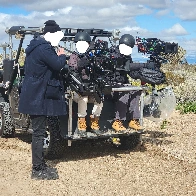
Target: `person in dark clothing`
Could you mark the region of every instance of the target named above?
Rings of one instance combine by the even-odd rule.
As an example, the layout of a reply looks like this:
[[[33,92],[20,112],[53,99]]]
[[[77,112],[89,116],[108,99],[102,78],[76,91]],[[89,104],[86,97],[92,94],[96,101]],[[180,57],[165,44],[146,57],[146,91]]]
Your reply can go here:
[[[127,129],[124,124],[124,121],[128,120],[128,127],[137,130],[143,129],[142,128],[139,122],[140,116],[140,101],[141,91],[131,91],[129,92],[116,92],[112,95],[116,101],[116,106],[115,104],[116,109],[114,121],[112,125],[112,128],[117,132],[121,131],[125,131]],[[139,70],[141,68],[146,66],[146,64],[144,63],[133,63],[131,56],[132,49],[134,46],[135,42],[134,37],[128,34],[124,34],[120,39],[118,48],[117,46],[115,52],[117,54],[121,54],[121,59],[122,59],[119,64],[120,68],[124,69],[128,72],[124,73],[120,73],[120,71],[117,75],[118,84],[122,84],[121,85],[129,83],[127,75],[127,73],[135,70]]]
[[[49,20],[44,23],[45,25],[44,29],[43,36],[38,36],[33,39],[25,50],[26,54],[25,64],[24,67],[25,71],[25,75],[22,86],[21,91],[19,102],[19,106],[18,111],[24,114],[29,114],[32,124],[33,133],[32,134],[32,179],[58,179],[58,174],[57,170],[46,165],[45,160],[44,162],[43,144],[46,127],[46,122],[47,116],[55,116],[66,115],[66,105],[64,93],[64,87],[60,75],[60,70],[67,68],[66,61],[66,56],[63,48],[56,52],[54,46],[58,46],[59,41],[62,39],[63,35],[61,29],[57,23],[53,20]]]
[[[116,109],[114,123],[113,121],[112,128],[116,131],[124,131],[127,129],[124,125],[124,121],[128,120],[129,124],[128,122],[129,129],[130,128],[137,130],[141,130],[142,128],[139,122],[140,116],[140,112],[139,107],[140,101],[141,91],[132,91],[124,93],[126,92],[119,93],[117,94]]]

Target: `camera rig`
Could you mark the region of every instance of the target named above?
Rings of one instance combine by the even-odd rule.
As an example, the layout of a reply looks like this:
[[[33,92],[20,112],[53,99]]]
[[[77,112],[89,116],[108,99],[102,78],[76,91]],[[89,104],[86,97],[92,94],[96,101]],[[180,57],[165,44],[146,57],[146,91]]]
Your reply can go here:
[[[83,69],[88,76],[88,81],[82,82],[82,79],[80,82],[80,87],[78,87],[79,83],[75,85],[76,88],[73,89],[81,95],[87,95],[93,93],[99,102],[104,99],[104,94],[111,92],[111,88],[118,86],[118,81],[115,79],[119,76],[118,73],[125,78],[127,74],[131,75],[135,79],[140,79],[145,82],[149,83],[153,85],[163,83],[165,80],[165,75],[160,69],[161,64],[167,61],[164,57],[165,54],[178,53],[178,44],[175,43],[165,42],[157,38],[144,38],[136,37],[136,44],[138,48],[138,53],[149,54],[149,59],[147,62],[150,66],[146,69],[141,68],[141,69],[136,71],[130,72],[130,69],[128,67],[124,66],[126,61],[129,60],[130,62],[130,66],[133,66],[131,56],[129,57],[121,55],[117,47],[113,45],[110,38],[111,34],[105,33],[100,34],[103,37],[108,37],[111,44],[108,48],[108,42],[99,39],[95,41],[95,39],[99,34],[93,37],[92,41],[90,44],[89,50],[84,54],[82,56],[78,55],[81,59],[85,57],[88,61],[88,63],[84,63],[80,68],[80,73],[80,77]],[[86,32],[90,32],[90,36],[92,31],[86,30]],[[84,83],[87,82],[82,88],[81,84],[85,84]],[[75,84],[72,81],[72,86]]]
[[[138,48],[138,53],[141,53],[150,55],[149,57],[150,61],[155,62],[160,65],[160,64],[165,62],[167,61],[163,56],[164,54],[173,53],[177,53],[178,51],[178,44],[173,42],[173,43],[163,41],[157,38],[144,38],[136,37],[136,44]]]
[[[66,77],[66,81],[65,83],[69,85],[71,89],[75,91],[79,94],[83,96],[89,95],[93,95],[98,103],[104,100],[104,95],[111,93],[112,88],[119,86],[118,85],[116,78],[118,71],[126,73],[125,69],[120,69],[119,59],[123,60],[123,57],[117,52],[115,53],[115,48],[114,46],[108,47],[108,42],[99,39],[95,41],[92,41],[89,48],[85,54],[79,55],[81,54],[76,54],[79,59],[78,65],[78,69],[70,72]],[[82,76],[85,72],[86,77],[84,80]],[[115,56],[113,55],[114,53],[117,55]]]
[[[75,35],[79,32],[83,31],[88,33],[92,38],[92,42],[91,40],[88,50],[84,54],[80,54],[73,50],[69,50],[68,48],[64,47],[65,50],[72,54],[75,54],[79,59],[78,64],[78,68],[73,70],[69,71],[69,74],[64,77],[65,81],[65,85],[69,86],[72,90],[83,96],[93,95],[98,103],[104,100],[104,95],[111,93],[112,89],[113,88],[117,87],[116,76],[117,71],[122,71],[125,69],[120,69],[119,64],[119,59],[124,58],[120,55],[119,51],[115,51],[116,49],[114,42],[119,39],[119,30],[114,30],[113,32],[105,31],[101,29],[80,29],[74,30],[70,29],[70,30],[66,29],[65,36],[62,40],[69,40],[73,41]],[[104,39],[108,38],[111,46],[110,47],[108,41],[101,40],[100,37],[104,38]],[[82,76],[84,72],[87,77],[83,80]],[[96,40],[97,36],[99,39]]]

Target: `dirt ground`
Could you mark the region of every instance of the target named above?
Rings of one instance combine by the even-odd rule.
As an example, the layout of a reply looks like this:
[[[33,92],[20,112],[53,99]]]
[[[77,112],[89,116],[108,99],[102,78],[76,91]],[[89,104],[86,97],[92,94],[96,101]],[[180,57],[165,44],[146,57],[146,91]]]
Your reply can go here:
[[[168,119],[168,122],[164,129],[160,129],[160,125],[146,120],[144,122],[145,132],[142,145],[131,151],[121,151],[112,147],[109,143],[79,142],[72,147],[67,151],[62,159],[51,161],[47,163],[58,168],[59,174],[59,179],[55,181],[41,181],[31,180],[30,176],[31,170],[31,136],[26,133],[17,133],[15,138],[0,138],[0,196],[40,196],[44,195],[51,196],[84,196],[142,196],[184,196],[188,195],[192,196],[196,195],[196,115],[192,114],[182,115],[175,111],[172,116]]]

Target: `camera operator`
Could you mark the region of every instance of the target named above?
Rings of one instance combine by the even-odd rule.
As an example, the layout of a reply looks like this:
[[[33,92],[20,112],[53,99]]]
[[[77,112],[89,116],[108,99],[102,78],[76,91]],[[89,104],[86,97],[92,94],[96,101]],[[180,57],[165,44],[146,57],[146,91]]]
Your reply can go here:
[[[78,103],[78,120],[77,124],[78,133],[82,136],[86,136],[87,122],[86,124],[87,109],[87,105],[89,101],[89,99],[93,99],[94,106],[93,107],[92,112],[90,116],[90,124],[91,132],[98,134],[100,133],[99,120],[100,115],[102,110],[103,104],[102,102],[98,103],[96,101],[93,96],[82,96],[74,92],[74,95],[73,100]],[[72,66],[76,72],[79,69],[83,71],[80,72],[80,78],[81,78],[83,82],[88,82],[88,76],[85,72],[85,69],[82,68],[84,68],[89,64],[89,60],[84,56],[80,57],[76,54],[71,54],[68,63],[71,68]],[[89,46],[89,44],[91,40],[90,35],[85,32],[79,32],[75,37],[74,41],[77,42],[76,45],[77,49],[79,53],[85,53],[86,50]],[[81,46],[82,47],[77,47],[77,44],[81,44]],[[85,44],[83,48],[82,44]],[[87,41],[88,45],[85,43]],[[81,41],[81,40],[85,40],[86,41]]]
[[[137,130],[143,129],[139,122],[140,116],[140,101],[141,91],[139,91],[133,90],[135,91],[125,92],[115,92],[113,93],[113,97],[116,101],[116,109],[114,121],[112,125],[112,128],[117,132],[124,131],[126,130],[125,123],[126,119],[128,123],[128,127]],[[147,64],[143,63],[133,63],[131,58],[132,48],[134,47],[135,41],[134,37],[129,34],[125,34],[120,38],[119,43],[119,47],[118,45],[115,49],[115,54],[118,55],[119,53],[121,61],[118,63],[120,68],[126,71],[119,71],[119,74],[117,78],[117,82],[122,85],[124,84],[128,84],[129,82],[127,76],[127,74],[129,74],[133,71],[138,70],[143,67],[148,66]]]
[[[66,115],[66,104],[65,100],[63,83],[59,74],[61,69],[67,69],[68,65],[66,65],[66,56],[62,47],[57,53],[54,47],[58,46],[59,41],[63,38],[64,35],[59,26],[54,20],[49,20],[44,23],[45,25],[43,33],[43,36],[35,36],[28,46],[25,51],[26,52],[25,67],[25,75],[21,91],[18,112],[25,114],[29,114],[32,122],[32,127],[33,131],[32,136],[32,172],[31,179],[39,179],[54,180],[59,178],[56,168],[52,168],[46,165],[45,160],[44,162],[43,144],[46,128],[46,122],[47,116],[53,116]]]

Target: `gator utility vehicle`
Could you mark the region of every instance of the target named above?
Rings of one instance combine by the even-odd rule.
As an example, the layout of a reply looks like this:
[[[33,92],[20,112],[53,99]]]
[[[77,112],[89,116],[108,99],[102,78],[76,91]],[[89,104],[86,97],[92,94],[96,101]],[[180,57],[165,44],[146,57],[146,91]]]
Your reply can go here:
[[[31,124],[29,116],[18,112],[18,105],[20,90],[22,82],[22,78],[24,77],[24,70],[22,65],[20,65],[19,60],[23,43],[26,37],[31,38],[42,33],[43,27],[30,27],[26,28],[23,26],[14,26],[5,30],[9,37],[9,43],[0,45],[3,49],[4,52],[3,57],[4,57],[1,71],[0,96],[0,137],[14,137],[15,131],[24,132],[31,132]],[[100,119],[100,126],[102,133],[98,135],[88,131],[86,136],[82,137],[76,133],[77,121],[77,103],[73,102],[73,92],[72,88],[68,86],[65,94],[67,102],[67,107],[68,115],[57,117],[48,117],[48,122],[44,146],[46,156],[50,158],[59,158],[66,150],[67,146],[71,146],[72,142],[76,142],[79,140],[94,140],[92,141],[103,140],[110,141],[114,146],[120,149],[131,149],[136,147],[141,141],[142,130],[137,132],[130,129],[122,133],[116,133],[111,129],[111,125],[114,115],[114,101],[106,96],[104,102],[102,113]],[[67,49],[68,56],[75,50],[73,41],[75,36],[78,32],[85,31],[92,37],[92,43],[99,39],[102,40],[108,40],[103,42],[115,45],[115,44],[119,37],[119,31],[115,30],[110,32],[102,29],[84,29],[62,28],[64,33],[64,37],[61,41],[66,51]],[[110,91],[118,91],[122,92],[125,91],[138,90],[142,92],[140,106],[141,115],[140,122],[142,125],[143,117],[143,98],[147,87],[140,86],[140,87],[127,84],[119,88],[111,85]],[[17,43],[15,39],[13,42],[13,38],[19,39],[19,45],[15,57],[13,54],[13,43]],[[88,113],[92,108],[92,104],[88,103]],[[9,55],[6,54],[7,47],[9,50]],[[73,80],[77,79],[72,78]]]

